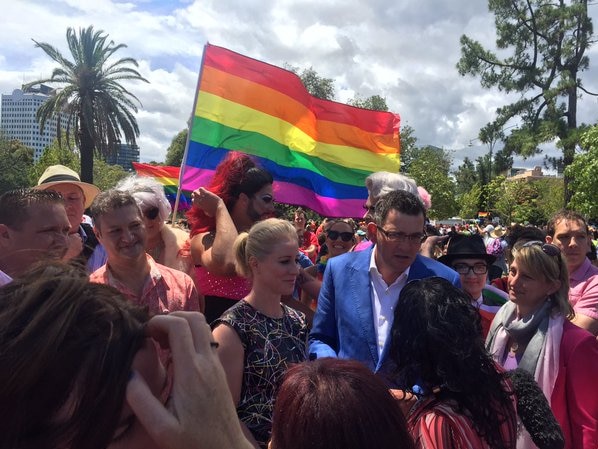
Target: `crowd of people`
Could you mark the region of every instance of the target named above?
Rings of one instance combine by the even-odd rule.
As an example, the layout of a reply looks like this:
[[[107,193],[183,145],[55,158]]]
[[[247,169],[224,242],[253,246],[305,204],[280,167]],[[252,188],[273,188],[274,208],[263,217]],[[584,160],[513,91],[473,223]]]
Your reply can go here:
[[[509,449],[545,448],[594,449],[598,446],[598,396],[592,384],[598,377],[598,276],[592,230],[582,215],[570,210],[558,211],[545,228],[517,225],[434,226],[426,216],[432,200],[425,190],[405,175],[381,172],[368,176],[364,217],[326,218],[320,224],[309,221],[307,211],[297,207],[289,217],[275,218],[273,178],[247,155],[233,151],[220,163],[210,184],[193,191],[187,229],[167,223],[172,210],[161,185],[150,178],[130,176],[105,192],[81,180],[75,171],[59,165],[48,167],[35,187],[0,194],[0,287],[0,448],[219,448],[298,449],[302,448]]]

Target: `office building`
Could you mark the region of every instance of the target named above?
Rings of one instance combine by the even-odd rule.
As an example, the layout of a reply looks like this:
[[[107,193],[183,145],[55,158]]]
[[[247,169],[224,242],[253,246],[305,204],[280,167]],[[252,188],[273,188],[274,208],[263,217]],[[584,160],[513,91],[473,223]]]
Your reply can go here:
[[[121,143],[117,143],[114,151],[106,157],[106,163],[113,165],[120,165],[126,171],[133,171],[132,162],[139,162],[140,158],[140,151],[138,145],[133,145]]]
[[[53,94],[54,90],[47,85],[39,85],[26,89],[15,89],[10,95],[2,94],[0,114],[0,129],[4,137],[10,139],[17,139],[34,150],[34,161],[38,160],[47,146],[51,145],[57,136],[57,121],[55,117],[47,121],[43,133],[40,133],[40,127],[36,119],[36,113],[40,106]],[[66,117],[62,125],[63,128],[66,124]]]

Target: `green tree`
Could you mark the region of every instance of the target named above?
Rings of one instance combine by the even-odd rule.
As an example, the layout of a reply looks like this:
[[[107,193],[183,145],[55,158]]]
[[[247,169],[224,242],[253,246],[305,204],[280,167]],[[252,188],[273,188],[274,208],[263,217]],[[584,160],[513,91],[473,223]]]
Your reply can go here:
[[[284,64],[284,67],[299,76],[303,84],[311,95],[324,100],[334,100],[335,94],[334,79],[321,77],[311,66],[309,69],[303,69],[302,71],[297,67],[292,66],[288,64]]]
[[[171,143],[166,152],[165,165],[170,166],[181,166],[184,154],[188,134],[188,130],[184,129],[177,134],[172,140]]]
[[[478,185],[478,176],[476,170],[475,164],[468,158],[470,157],[465,157],[462,164],[458,167],[454,174],[456,183],[456,195],[463,195],[468,193],[472,190],[475,185]],[[471,216],[469,215],[462,215],[465,216]]]
[[[96,158],[94,164],[94,175],[95,185],[103,191],[107,190],[116,186],[119,181],[130,174],[119,165],[115,165],[107,164],[103,159]]]
[[[432,198],[432,207],[428,212],[429,218],[438,219],[448,218],[455,215],[458,209],[455,199],[455,183],[449,175],[452,160],[450,154],[446,151],[440,148],[431,146],[426,146],[412,151],[412,159],[409,165],[408,175],[415,179],[418,185],[423,186],[430,194]]]
[[[501,149],[495,153],[493,164],[493,170],[494,176],[501,175],[507,175],[511,169],[513,165],[513,158],[506,149]]]
[[[598,218],[598,124],[584,132],[581,138],[581,146],[583,152],[576,155],[572,163],[565,171],[565,174],[573,178],[571,185],[574,192],[569,203],[570,207],[591,218]]]
[[[29,179],[31,185],[37,185],[39,179],[47,168],[52,165],[64,165],[79,173],[80,159],[79,153],[75,150],[70,150],[73,146],[72,139],[67,146],[61,145],[56,138],[52,144],[45,149],[38,161],[29,168]]]
[[[12,140],[6,139],[0,136],[0,193],[10,190],[26,187],[30,185],[27,175],[28,169],[33,164],[33,149],[24,145],[18,140]]]
[[[60,145],[56,139],[51,145],[47,147],[38,161],[30,166],[28,171],[29,185],[37,185],[39,179],[43,173],[49,166],[58,164],[66,166],[77,172],[80,166],[80,158],[78,152],[69,150],[66,146]],[[115,186],[118,181],[129,174],[121,166],[108,164],[100,158],[95,157],[93,166],[94,174],[94,184],[101,190],[106,190]]]
[[[386,101],[386,99],[378,95],[374,95],[366,98],[362,98],[357,96],[349,100],[347,104],[357,107],[377,111],[388,111],[388,107]]]
[[[521,223],[527,222],[537,225],[545,224],[553,213],[562,207],[563,189],[563,178],[549,178],[529,180],[509,180],[503,176],[498,176],[487,185],[485,194],[490,205],[489,209],[494,215],[499,217],[506,223],[516,222]]]
[[[589,59],[586,53],[593,41],[593,27],[588,12],[588,0],[577,0],[553,2],[549,0],[488,0],[489,10],[494,13],[497,34],[496,45],[504,58],[484,48],[482,44],[465,35],[461,36],[461,57],[456,67],[460,74],[478,76],[483,87],[496,88],[507,93],[518,93],[518,100],[498,109],[495,121],[488,125],[495,130],[500,129],[512,118],[518,117],[523,123],[506,137],[505,146],[509,152],[529,156],[540,152],[539,144],[557,140],[562,152],[562,163],[565,168],[572,162],[578,140],[577,101],[583,92],[593,95],[584,88],[579,74],[589,67]],[[570,174],[565,177],[565,203],[572,196],[568,186]]]
[[[414,135],[415,131],[412,127],[408,125],[404,125],[400,131],[400,152],[401,162],[400,173],[408,173],[412,161],[414,157],[414,152],[417,148],[417,139]]]
[[[534,180],[538,193],[537,208],[542,214],[542,223],[547,223],[552,215],[562,208],[564,195],[564,183],[562,177],[555,177],[553,178],[549,178]]]
[[[459,217],[469,218],[473,218],[477,217],[480,210],[480,204],[482,192],[480,185],[476,182],[469,190],[465,192],[458,196],[458,203],[460,207],[459,212]],[[457,186],[459,185],[457,182]]]
[[[28,86],[44,83],[59,85],[55,95],[51,96],[38,110],[37,117],[43,131],[46,121],[56,114],[59,118],[59,129],[62,125],[60,119],[64,113],[66,117],[66,138],[73,136],[81,155],[81,175],[82,181],[93,183],[93,172],[94,154],[105,155],[113,151],[115,144],[123,140],[129,144],[136,144],[136,139],[139,135],[139,129],[133,113],[137,112],[136,102],[140,104],[138,98],[119,83],[123,81],[141,81],[148,82],[134,67],[138,66],[137,60],[129,57],[114,61],[111,57],[119,50],[127,46],[123,44],[115,45],[103,31],[94,31],[93,26],[75,32],[73,28],[67,28],[66,37],[72,59],[68,60],[54,47],[47,43],[33,41],[53,60],[59,64],[50,77],[32,82]]]

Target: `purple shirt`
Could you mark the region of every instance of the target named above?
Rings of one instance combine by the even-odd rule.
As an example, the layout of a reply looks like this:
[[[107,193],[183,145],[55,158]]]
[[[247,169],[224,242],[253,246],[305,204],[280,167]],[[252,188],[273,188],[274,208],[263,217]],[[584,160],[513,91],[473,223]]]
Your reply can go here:
[[[582,265],[576,270],[570,274],[570,280],[569,300],[573,307],[575,312],[589,317],[598,321],[598,267],[593,266],[587,256]]]

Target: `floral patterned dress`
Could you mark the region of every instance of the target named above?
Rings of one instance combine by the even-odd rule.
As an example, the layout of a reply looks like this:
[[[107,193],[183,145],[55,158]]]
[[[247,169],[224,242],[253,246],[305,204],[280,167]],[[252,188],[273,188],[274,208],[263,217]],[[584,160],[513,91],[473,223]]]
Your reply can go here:
[[[237,332],[244,349],[244,369],[240,399],[237,409],[239,419],[245,424],[261,447],[266,448],[270,437],[272,416],[276,391],[288,366],[306,360],[308,328],[303,314],[282,304],[283,318],[270,318],[255,309],[242,299],[213,323],[212,328],[222,324],[229,326]]]

